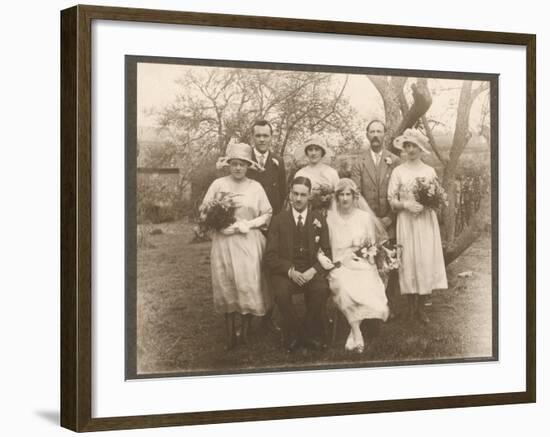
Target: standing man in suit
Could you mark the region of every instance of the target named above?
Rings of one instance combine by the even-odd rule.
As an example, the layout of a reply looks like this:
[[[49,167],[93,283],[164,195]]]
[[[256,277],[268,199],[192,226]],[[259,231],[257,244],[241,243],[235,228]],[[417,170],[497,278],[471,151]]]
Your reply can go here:
[[[283,207],[287,195],[286,180],[286,174],[284,162],[280,157],[272,153],[271,149],[273,129],[270,123],[265,120],[256,120],[252,127],[252,137],[253,149],[252,160],[258,163],[265,170],[261,172],[250,169],[247,175],[261,184],[265,191],[273,211],[273,216],[280,212]],[[263,329],[279,333],[280,329],[273,319],[273,310],[269,309],[262,320]]]
[[[385,124],[379,120],[373,120],[367,125],[366,134],[370,147],[363,158],[352,166],[351,178],[356,184],[368,204],[385,227],[389,237],[395,244],[395,234],[396,216],[392,210],[387,197],[389,179],[394,168],[401,163],[400,158],[389,151],[384,147],[386,132]],[[395,302],[398,290],[398,277],[397,270],[392,270],[389,275],[386,293],[390,310],[390,319],[395,317]]]
[[[256,120],[252,126],[253,154],[252,159],[266,169],[262,172],[250,170],[248,176],[261,184],[265,191],[273,209],[273,215],[276,215],[282,208],[287,195],[286,180],[286,174],[284,161],[270,150],[272,141],[272,126],[265,120]]]
[[[317,258],[319,248],[330,258],[329,234],[326,221],[322,214],[308,207],[308,202],[311,195],[311,181],[305,177],[297,177],[292,182],[289,196],[292,208],[281,212],[271,220],[264,259],[270,274],[271,286],[284,323],[287,350],[291,352],[297,348],[303,346],[317,350],[324,347],[325,341],[323,317],[327,298],[329,294],[329,286],[322,267]],[[305,328],[301,329],[293,307],[292,294],[295,289],[303,290],[306,307]]]

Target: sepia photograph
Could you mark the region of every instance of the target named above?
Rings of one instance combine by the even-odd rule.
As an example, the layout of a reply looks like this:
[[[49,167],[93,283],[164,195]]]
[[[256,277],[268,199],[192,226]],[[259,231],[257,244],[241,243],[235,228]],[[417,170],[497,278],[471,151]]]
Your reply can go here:
[[[435,364],[498,361],[498,74],[480,73],[148,57],[126,55],[126,210],[125,248],[126,288],[126,379]]]

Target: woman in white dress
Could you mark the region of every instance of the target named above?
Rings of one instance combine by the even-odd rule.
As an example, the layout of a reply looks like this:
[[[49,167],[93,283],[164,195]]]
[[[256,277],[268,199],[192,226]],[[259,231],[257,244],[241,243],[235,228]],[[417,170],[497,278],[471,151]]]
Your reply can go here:
[[[303,148],[298,149],[296,155],[296,160],[301,161],[304,154],[307,160],[307,164],[296,172],[295,177],[307,177],[312,182],[312,195],[320,191],[321,187],[327,187],[334,191],[339,180],[338,172],[334,168],[323,162],[327,154],[327,147],[326,142],[320,135],[314,135],[306,141]]]
[[[236,343],[235,314],[241,314],[242,339],[246,344],[252,315],[263,317],[273,304],[261,266],[266,240],[260,229],[268,226],[272,213],[272,209],[265,192],[259,182],[246,177],[247,168],[257,165],[252,159],[252,148],[245,143],[229,144],[226,156],[218,160],[218,166],[229,166],[229,175],[214,180],[207,192],[203,201],[203,205],[214,199],[217,193],[233,193],[237,207],[235,214],[236,222],[223,230],[213,233],[211,255],[211,271],[214,306],[216,312],[225,314],[227,341],[226,349],[232,349]]]
[[[430,295],[434,289],[444,289],[448,287],[439,226],[436,212],[430,208],[426,208],[416,201],[414,193],[417,178],[422,177],[431,180],[437,177],[435,170],[420,159],[422,153],[429,153],[424,136],[417,129],[407,129],[402,135],[394,140],[395,147],[404,151],[402,155],[406,161],[394,169],[391,175],[388,188],[388,199],[392,207],[397,213],[396,235],[397,243],[402,245],[402,262],[399,271],[399,279],[401,294],[408,296],[408,308],[409,318],[416,318],[424,323],[430,322],[424,310],[425,298]]]
[[[389,313],[384,284],[378,272],[376,263],[355,255],[357,250],[368,244],[377,244],[387,238],[383,226],[378,220],[360,195],[356,185],[351,179],[342,178],[336,186],[335,203],[328,212],[327,217],[332,255],[332,264],[339,262],[341,266],[331,269],[328,278],[333,300],[336,306],[342,311],[350,325],[351,329],[344,348],[350,351],[363,352],[365,344],[360,327],[362,319],[378,319],[387,320]],[[324,268],[330,268],[331,264],[321,253],[319,261],[330,264]]]

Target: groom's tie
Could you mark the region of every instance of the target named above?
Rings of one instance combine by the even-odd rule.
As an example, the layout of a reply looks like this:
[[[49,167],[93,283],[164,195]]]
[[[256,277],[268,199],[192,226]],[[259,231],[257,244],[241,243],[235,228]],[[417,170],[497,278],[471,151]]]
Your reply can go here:
[[[302,216],[300,213],[298,216],[297,227],[297,231],[298,235],[300,252],[303,252],[305,245],[304,225]]]

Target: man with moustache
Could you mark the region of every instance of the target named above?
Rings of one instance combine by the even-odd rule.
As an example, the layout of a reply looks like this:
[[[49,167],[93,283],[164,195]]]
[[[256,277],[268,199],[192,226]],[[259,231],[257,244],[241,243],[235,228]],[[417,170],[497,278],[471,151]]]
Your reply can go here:
[[[392,210],[387,197],[389,180],[393,169],[401,163],[400,158],[385,148],[386,127],[382,121],[376,119],[367,124],[366,133],[370,146],[363,158],[352,166],[351,177],[370,207],[383,224],[391,241],[395,244],[395,229],[396,217]],[[395,300],[397,296],[398,280],[397,271],[393,270],[389,275],[386,293],[390,310],[390,320],[395,316]]]

